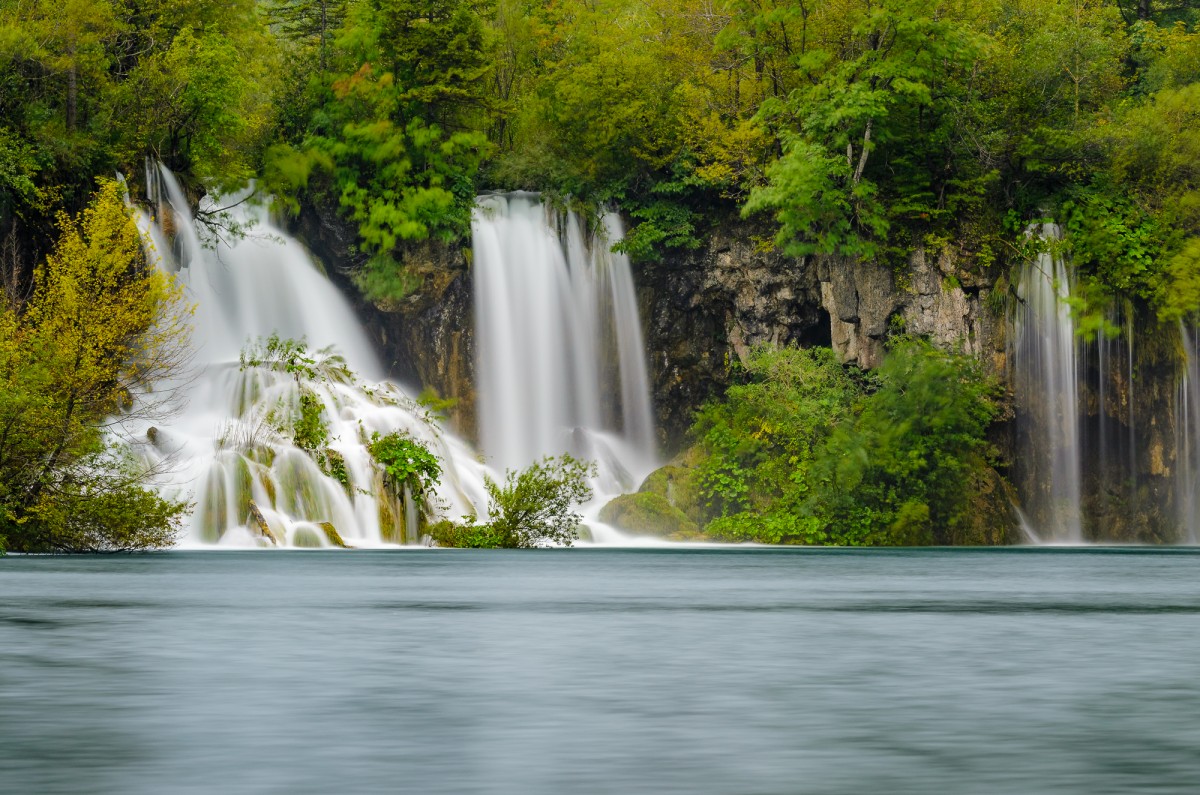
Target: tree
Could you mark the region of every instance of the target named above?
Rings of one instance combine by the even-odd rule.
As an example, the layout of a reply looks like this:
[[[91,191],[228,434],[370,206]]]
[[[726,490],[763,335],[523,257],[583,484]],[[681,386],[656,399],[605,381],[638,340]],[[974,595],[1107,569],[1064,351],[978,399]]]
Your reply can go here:
[[[998,384],[984,373],[979,362],[965,355],[942,351],[919,339],[898,339],[875,374],[880,387],[863,402],[860,414],[834,432],[813,461],[814,488],[804,511],[818,519],[839,543],[881,545],[950,544],[956,531],[967,519],[975,474],[987,468],[985,432],[997,413]]]
[[[548,457],[518,472],[508,471],[502,485],[488,478],[485,484],[489,497],[490,526],[505,547],[528,548],[553,544],[569,546],[576,537],[582,516],[572,510],[573,506],[592,498],[592,490],[586,479],[595,474],[594,465],[576,460],[567,454],[556,458]]]
[[[481,548],[531,548],[554,545],[570,546],[577,537],[582,516],[573,510],[573,506],[591,499],[593,493],[587,479],[595,475],[595,466],[575,459],[568,455],[548,457],[520,471],[507,470],[503,484],[487,478],[485,484],[489,499],[489,522],[480,525],[470,516],[462,527],[445,521],[428,528],[434,540],[442,546]]]
[[[332,199],[357,226],[362,249],[369,255],[355,280],[370,299],[387,302],[401,299],[420,286],[420,279],[407,272],[394,255],[404,241],[457,240],[468,234],[476,190],[474,178],[490,146],[484,134],[471,128],[476,116],[483,119],[491,48],[478,15],[488,7],[470,0],[373,0],[354,5],[337,37],[337,56],[328,72],[322,74],[299,139],[277,145],[267,153],[265,186],[294,211],[305,191],[310,199]]]
[[[968,27],[930,0],[864,0],[826,11],[823,37],[795,57],[800,85],[784,98],[768,97],[759,111],[759,119],[778,131],[783,154],[768,170],[768,184],[752,192],[742,213],[772,212],[780,223],[779,242],[792,255],[822,253],[869,257],[879,254],[895,216],[925,217],[947,208],[938,188],[945,178],[934,165],[946,158],[923,156],[928,141],[937,144],[945,137],[938,130],[953,99],[956,84],[976,56],[978,44]],[[904,184],[895,203],[886,200],[882,192],[889,182]],[[879,160],[885,161],[874,174],[871,167]],[[872,154],[884,146],[884,159]]]
[[[22,312],[9,305],[0,307],[0,505],[0,532],[16,550],[92,551],[156,547],[168,543],[185,505],[161,498],[144,484],[152,473],[119,439],[130,418],[165,410],[170,395],[149,388],[180,372],[187,355],[187,317],[180,288],[166,275],[150,266],[143,255],[139,233],[125,206],[117,183],[104,181],[90,206],[76,219],[60,216],[60,236],[50,256],[36,273],[34,293]]]

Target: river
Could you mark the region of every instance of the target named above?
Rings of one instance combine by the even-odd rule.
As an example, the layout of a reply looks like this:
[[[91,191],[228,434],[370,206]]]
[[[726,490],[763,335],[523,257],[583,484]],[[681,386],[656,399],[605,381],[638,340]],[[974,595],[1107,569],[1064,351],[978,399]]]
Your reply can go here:
[[[278,552],[183,551],[140,556],[0,558],[0,791],[7,793],[726,793],[1195,793],[1200,783],[1200,553],[1183,549],[814,550],[670,548],[633,550]]]

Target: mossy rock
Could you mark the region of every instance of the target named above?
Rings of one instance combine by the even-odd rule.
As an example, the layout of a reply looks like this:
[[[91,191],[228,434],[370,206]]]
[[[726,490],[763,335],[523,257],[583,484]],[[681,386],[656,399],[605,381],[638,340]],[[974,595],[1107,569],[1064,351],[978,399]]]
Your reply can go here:
[[[618,496],[603,507],[599,515],[600,520],[627,532],[676,540],[692,538],[699,536],[699,527],[682,511],[669,503],[665,497],[652,492],[639,492]]]
[[[392,498],[388,494],[377,491],[378,496],[377,501],[378,506],[381,538],[385,543],[402,544],[404,539],[402,534],[397,526],[396,513]]]
[[[317,524],[324,532],[329,543],[333,546],[344,548],[348,546],[344,541],[334,526],[331,522],[321,522]]]
[[[324,547],[319,531],[311,527],[298,527],[293,532],[291,542],[292,546],[300,548],[309,548],[318,549]]]
[[[1014,512],[1015,494],[1010,484],[991,466],[974,469],[969,475],[972,482],[970,502],[959,525],[951,531],[948,541],[952,544],[969,546],[976,545],[990,546],[1022,543],[1024,539]]]
[[[673,462],[652,472],[641,485],[639,493],[655,494],[661,497],[671,506],[681,511],[693,523],[698,526],[704,526],[710,518],[696,482],[696,470]]]
[[[594,534],[592,528],[585,524],[581,524],[577,527],[576,534],[576,539],[580,541],[590,542],[594,542]]]

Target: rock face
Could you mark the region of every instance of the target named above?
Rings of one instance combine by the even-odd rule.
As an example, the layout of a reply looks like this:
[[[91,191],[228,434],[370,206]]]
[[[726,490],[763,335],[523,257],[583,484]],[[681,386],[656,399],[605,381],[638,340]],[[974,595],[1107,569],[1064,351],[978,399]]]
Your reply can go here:
[[[822,305],[831,317],[831,343],[844,362],[870,369],[881,363],[886,335],[898,331],[926,337],[940,346],[961,351],[983,360],[997,375],[1004,372],[1005,319],[1002,311],[990,309],[1003,303],[989,301],[997,275],[989,269],[973,268],[972,260],[947,247],[935,254],[921,247],[914,251],[902,273],[875,262],[861,262],[835,257],[816,257]]]
[[[935,343],[978,356],[997,374],[1004,374],[1004,314],[989,308],[992,289],[997,274],[967,267],[972,260],[947,248],[933,256],[920,248],[910,258],[907,269],[897,274],[890,266],[835,257],[787,258],[759,243],[762,239],[752,227],[739,223],[718,231],[697,251],[670,254],[660,263],[639,268],[637,275],[658,419],[667,449],[679,449],[695,408],[727,385],[731,361],[744,359],[751,346],[762,343],[832,346],[845,361],[869,369],[880,364],[887,334],[899,331],[930,337]]]
[[[635,279],[646,337],[648,363],[661,443],[667,452],[682,449],[694,410],[728,385],[731,366],[757,344],[833,345],[846,362],[869,368],[879,364],[888,332],[901,329],[981,357],[1002,374],[1004,366],[1004,317],[986,308],[996,274],[977,272],[963,265],[970,260],[946,249],[934,256],[918,249],[903,274],[883,265],[834,257],[787,258],[769,245],[769,230],[734,219],[715,230],[698,250],[668,252],[660,262],[635,266]],[[410,271],[421,276],[423,284],[411,297],[387,306],[365,300],[349,278],[365,259],[355,246],[355,231],[331,207],[306,207],[292,229],[326,265],[330,277],[350,296],[391,373],[416,388],[433,388],[440,396],[457,400],[449,415],[456,432],[475,439],[474,323],[469,248],[425,243],[407,248],[399,255]]]
[[[1176,507],[1179,468],[1188,466],[1176,444],[1178,423],[1176,393],[1182,366],[1176,329],[1145,318],[1143,313],[1125,332],[1135,340],[1131,352],[1125,338],[1107,342],[1108,356],[1100,358],[1100,339],[1084,344],[1081,358],[1080,405],[1083,466],[1083,528],[1085,539],[1101,541],[1115,540],[1145,543],[1170,543],[1182,541]],[[1026,490],[1031,486],[1018,477],[1013,479]]]

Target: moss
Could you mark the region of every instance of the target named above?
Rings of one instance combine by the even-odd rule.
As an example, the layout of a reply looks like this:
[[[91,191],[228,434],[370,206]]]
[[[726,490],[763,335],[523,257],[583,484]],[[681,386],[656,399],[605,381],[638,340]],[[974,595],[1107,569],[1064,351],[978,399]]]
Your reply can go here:
[[[264,445],[255,445],[246,451],[246,456],[251,460],[265,467],[270,467],[273,465],[276,455],[274,448]]]
[[[322,548],[324,545],[319,531],[313,527],[307,526],[302,526],[296,528],[293,532],[291,542],[293,547],[304,548]]]
[[[703,526],[711,517],[700,492],[697,481],[696,470],[678,463],[673,463],[652,472],[641,485],[639,492],[661,496],[671,506],[681,511],[690,521],[698,526]]]
[[[651,492],[640,492],[619,496],[608,503],[599,514],[600,520],[628,532],[678,540],[699,536],[699,526],[681,510],[672,505],[662,495]]]
[[[224,530],[225,508],[225,495],[224,480],[221,476],[219,468],[213,467],[208,474],[203,503],[200,510],[200,530],[201,540],[206,543],[215,543],[220,540]]]
[[[954,545],[1003,545],[1022,543],[1023,537],[1013,507],[1015,503],[1015,492],[1005,479],[993,467],[975,467],[970,474],[972,485],[970,502],[956,526],[950,532],[948,541]]]
[[[250,467],[250,462],[242,456],[238,455],[232,461],[235,478],[235,508],[239,514],[247,511],[252,500],[253,492],[252,488],[253,482],[253,477]]]
[[[330,544],[337,547],[344,548],[348,546],[344,541],[334,526],[331,522],[322,522],[317,524],[324,532]]]
[[[271,475],[270,471],[265,468],[259,472],[258,481],[267,497],[267,503],[273,507],[276,503],[276,490],[275,483]]]
[[[403,535],[398,526],[396,506],[392,497],[385,491],[377,490],[377,503],[379,507],[380,538],[386,543],[403,544]]]

